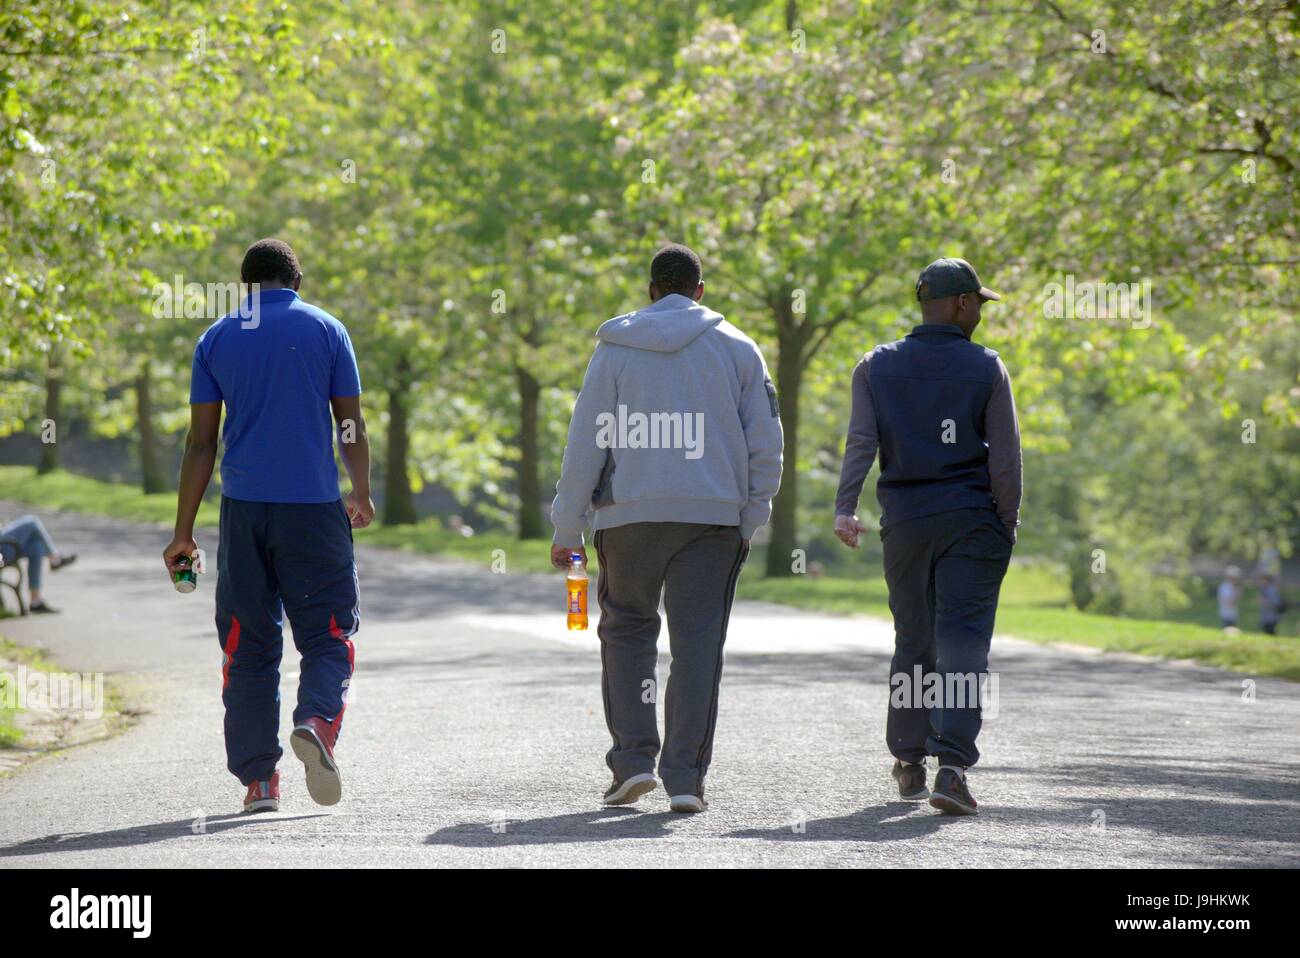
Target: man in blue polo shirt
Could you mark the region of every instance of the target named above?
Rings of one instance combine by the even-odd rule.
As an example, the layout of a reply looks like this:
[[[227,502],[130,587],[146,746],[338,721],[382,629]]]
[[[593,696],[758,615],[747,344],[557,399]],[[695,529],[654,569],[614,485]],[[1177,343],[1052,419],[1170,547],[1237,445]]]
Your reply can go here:
[[[887,733],[901,799],[929,802],[946,814],[977,814],[977,806],[966,781],[966,770],[979,759],[975,741],[981,726],[980,683],[985,676],[999,592],[1015,540],[1021,496],[1021,447],[1009,375],[997,352],[971,342],[983,302],[998,299],[965,260],[945,257],[924,268],[915,286],[923,321],[905,339],[877,347],[862,358],[853,374],[851,415],[836,505],[835,533],[853,549],[865,527],[855,514],[862,486],[878,450],[881,461],[876,495],[880,503],[884,567],[896,632]],[[939,766],[932,794],[926,787],[926,756],[935,755]]]
[[[223,654],[222,683],[228,768],[247,788],[245,812],[279,809],[279,664],[282,653],[282,613],[287,613],[302,660],[291,744],[305,766],[308,794],[321,805],[333,805],[341,798],[341,779],[334,754],[354,665],[353,637],[360,621],[351,528],[367,526],[373,519],[368,441],[360,406],[361,389],[355,356],[346,329],[337,319],[299,299],[302,272],[294,251],[284,242],[267,238],[250,246],[243,260],[240,279],[252,289],[238,311],[217,321],[200,337],[194,353],[191,389],[191,424],[181,469],[175,535],[163,554],[169,573],[198,551],[192,526],[215,464],[222,404],[226,408],[215,619]],[[337,422],[340,456],[351,480],[352,492],[340,497],[332,425]]]

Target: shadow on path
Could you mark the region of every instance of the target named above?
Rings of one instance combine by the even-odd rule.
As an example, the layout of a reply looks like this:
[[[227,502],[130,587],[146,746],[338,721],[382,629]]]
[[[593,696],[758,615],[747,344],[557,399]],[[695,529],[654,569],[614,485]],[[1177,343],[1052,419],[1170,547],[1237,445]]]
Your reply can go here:
[[[788,822],[780,827],[769,829],[742,829],[726,833],[721,837],[781,841],[886,842],[921,838],[962,819],[941,814],[926,804],[896,801],[859,810],[837,817]]]
[[[632,808],[605,808],[591,811],[517,821],[459,823],[439,830],[426,838],[425,844],[478,848],[566,843],[579,843],[662,838],[674,833],[673,823],[684,823],[695,817],[669,812],[642,812]],[[746,829],[715,836],[722,838],[839,841],[888,841],[913,839],[932,832],[954,819],[937,814],[906,815],[917,806],[908,803],[896,802],[829,819],[811,820],[802,825],[803,832],[794,831],[793,823],[774,829]]]
[[[457,824],[440,829],[427,837],[424,844],[480,848],[519,845],[596,842],[643,838],[658,838],[673,834],[668,823],[688,817],[669,812],[642,812],[630,807],[610,807],[576,813],[518,821],[506,819],[498,823],[478,821]]]
[[[181,820],[98,832],[54,834],[7,846],[0,847],[0,858],[29,856],[57,852],[90,851],[146,845],[193,834],[194,817]],[[204,818],[203,834],[209,835],[253,824],[267,824],[326,817],[324,813],[292,816],[235,814]]]

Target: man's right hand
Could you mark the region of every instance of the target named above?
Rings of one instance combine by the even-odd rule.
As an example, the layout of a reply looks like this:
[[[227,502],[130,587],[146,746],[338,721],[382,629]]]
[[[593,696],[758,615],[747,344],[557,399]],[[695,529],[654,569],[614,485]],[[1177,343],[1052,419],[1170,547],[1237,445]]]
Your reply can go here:
[[[354,492],[348,492],[344,498],[345,507],[352,527],[357,528],[365,528],[373,521],[375,513],[375,506],[369,495],[359,496]]]
[[[193,557],[199,550],[197,544],[192,536],[176,534],[164,551],[164,562],[170,576],[172,572],[184,567],[178,560],[183,556],[187,558]]]
[[[551,549],[551,562],[554,567],[560,569],[570,568],[571,556],[575,553],[579,554],[584,568],[587,566],[587,554],[584,546],[570,547],[552,544]]]
[[[854,549],[858,548],[859,534],[868,531],[867,527],[861,524],[856,516],[838,515],[835,520],[834,529],[836,536],[847,546]]]

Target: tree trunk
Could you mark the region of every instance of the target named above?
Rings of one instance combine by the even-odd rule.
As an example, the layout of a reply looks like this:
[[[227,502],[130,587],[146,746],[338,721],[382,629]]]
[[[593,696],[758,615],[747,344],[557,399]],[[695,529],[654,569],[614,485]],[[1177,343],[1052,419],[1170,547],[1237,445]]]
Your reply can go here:
[[[51,352],[49,357],[47,374],[44,418],[46,422],[53,424],[53,442],[44,442],[46,423],[42,423],[42,445],[37,470],[37,474],[46,474],[59,468],[60,462],[58,440],[63,431],[61,394],[63,382],[63,374],[55,353]]]
[[[1076,609],[1085,610],[1093,603],[1095,589],[1095,577],[1091,570],[1092,559],[1089,533],[1083,517],[1083,508],[1077,482],[1072,481],[1061,484],[1052,504],[1057,520],[1060,524],[1060,538],[1063,549],[1062,557],[1067,570],[1071,601]]]
[[[159,464],[156,434],[152,417],[153,413],[151,391],[151,364],[146,360],[141,367],[135,382],[135,390],[137,405],[137,419],[142,488],[145,494],[161,493],[166,491],[167,483]]]
[[[539,472],[540,468],[539,429],[540,382],[524,367],[516,364],[515,371],[520,400],[519,433],[519,456],[517,468],[517,483],[519,498],[519,537],[523,539],[540,538],[544,535]]]
[[[766,560],[766,576],[771,577],[787,577],[792,575],[792,551],[798,547],[797,539],[798,477],[797,460],[799,436],[799,400],[804,372],[804,341],[795,328],[778,329],[777,385],[784,438],[784,461],[781,488],[773,503],[770,540]]]
[[[409,409],[411,382],[410,363],[404,357],[399,360],[388,393],[388,417],[383,525],[414,524],[418,519],[413,499],[408,469],[409,447]]]

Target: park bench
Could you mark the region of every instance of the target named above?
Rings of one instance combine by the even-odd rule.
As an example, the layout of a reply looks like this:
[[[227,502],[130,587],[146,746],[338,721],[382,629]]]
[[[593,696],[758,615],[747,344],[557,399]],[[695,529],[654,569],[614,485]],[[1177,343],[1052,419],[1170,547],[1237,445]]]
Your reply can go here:
[[[4,605],[3,593],[5,589],[11,590],[15,598],[19,614],[23,616],[29,614],[24,595],[26,574],[20,560],[26,557],[19,543],[14,539],[7,537],[0,537],[0,608]],[[13,554],[12,562],[5,558],[5,554]]]

